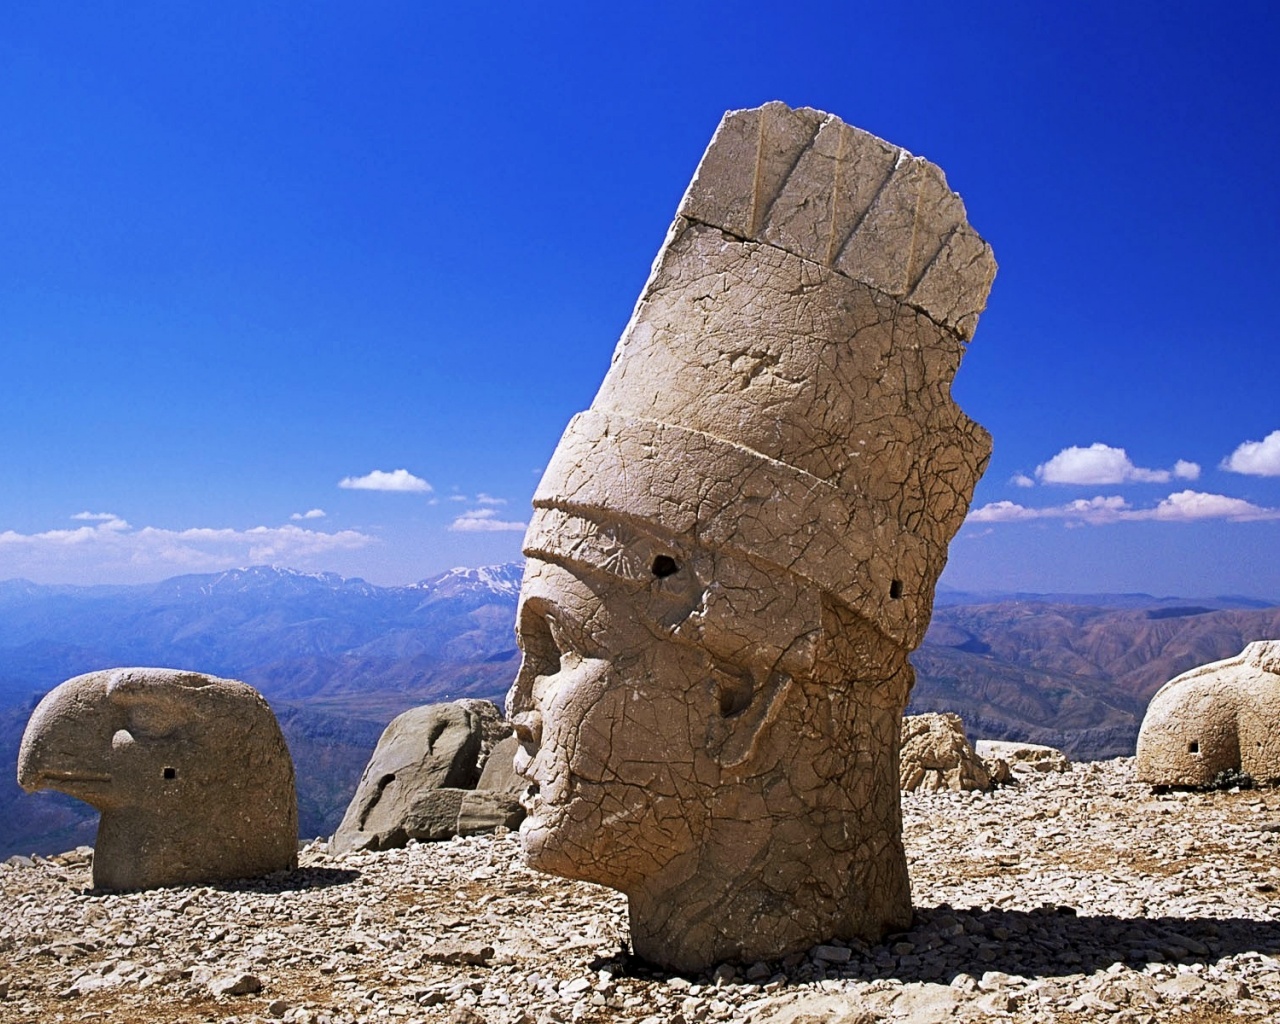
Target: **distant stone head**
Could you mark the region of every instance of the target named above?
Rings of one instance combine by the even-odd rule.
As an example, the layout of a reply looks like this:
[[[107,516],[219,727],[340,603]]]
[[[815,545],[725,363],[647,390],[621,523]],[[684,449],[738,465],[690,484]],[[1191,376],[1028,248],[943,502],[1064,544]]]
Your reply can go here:
[[[1199,666],[1168,681],[1152,698],[1145,713],[1137,743],[1137,778],[1154,786],[1198,788],[1238,780],[1241,775],[1260,783],[1280,780],[1280,640],[1250,642],[1236,657]]]
[[[25,790],[54,789],[81,799],[102,812],[93,864],[94,886],[106,889],[128,889],[252,877],[296,865],[297,810],[293,764],[277,722],[265,700],[245,683],[171,669],[127,668],[90,673],[66,681],[49,693],[34,710],[23,737],[18,758],[18,781]]]

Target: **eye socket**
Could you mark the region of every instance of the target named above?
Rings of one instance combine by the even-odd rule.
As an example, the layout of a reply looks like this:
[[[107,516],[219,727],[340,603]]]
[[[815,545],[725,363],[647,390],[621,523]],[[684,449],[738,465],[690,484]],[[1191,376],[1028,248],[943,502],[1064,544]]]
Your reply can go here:
[[[518,640],[523,653],[522,674],[530,677],[549,676],[570,668],[583,657],[582,639],[576,622],[566,618],[553,606],[541,601],[530,601],[521,608],[518,632]]]
[[[674,574],[679,571],[679,566],[675,559],[667,555],[659,555],[654,558],[651,569],[654,576],[660,578],[665,578]]]
[[[544,620],[557,654],[557,662],[561,660],[566,656],[572,654],[574,650],[574,645],[563,624],[555,616],[547,615]]]
[[[552,630],[550,618],[531,604],[523,607],[519,623],[518,638],[524,661],[522,675],[527,671],[531,676],[550,675],[559,669],[560,650]]]

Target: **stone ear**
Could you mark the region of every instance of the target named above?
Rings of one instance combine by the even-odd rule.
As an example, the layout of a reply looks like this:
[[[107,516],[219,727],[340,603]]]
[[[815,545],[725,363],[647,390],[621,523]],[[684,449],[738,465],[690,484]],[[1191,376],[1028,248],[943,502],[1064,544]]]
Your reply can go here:
[[[719,713],[709,715],[707,736],[709,751],[722,768],[735,768],[753,759],[762,738],[773,721],[780,715],[788,695],[795,685],[794,680],[784,673],[771,673],[762,685],[754,685],[746,674],[724,671],[717,667],[712,673]]]
[[[775,579],[767,592],[759,586],[727,586],[718,580],[708,584],[702,592],[700,604],[675,627],[672,636],[706,648],[719,662],[739,667],[755,679],[779,671],[797,676],[808,675],[813,669],[817,656],[817,642],[822,633],[821,595],[815,588],[796,584],[791,580]]]

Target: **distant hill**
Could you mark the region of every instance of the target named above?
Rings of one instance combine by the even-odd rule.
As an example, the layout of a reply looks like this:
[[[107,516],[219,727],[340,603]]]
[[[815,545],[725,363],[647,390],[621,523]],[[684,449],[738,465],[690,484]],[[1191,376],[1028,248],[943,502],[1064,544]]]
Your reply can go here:
[[[22,729],[38,698],[65,679],[86,671],[132,664],[184,668],[245,680],[265,694],[279,717],[298,769],[301,832],[305,837],[333,832],[381,731],[392,717],[412,706],[466,696],[502,700],[520,665],[512,628],[522,569],[516,563],[475,569],[456,569],[406,587],[378,587],[357,579],[260,566],[139,586],[42,586],[18,580],[0,582],[0,763],[11,766],[0,775],[0,853],[61,850],[92,839],[96,817],[85,805],[57,794],[24,795],[12,773]],[[1050,743],[1084,759],[1131,753],[1146,701],[1165,680],[1196,665],[1236,654],[1249,640],[1280,637],[1280,609],[1244,598],[1158,598],[1147,595],[964,594],[942,590],[927,640],[912,658],[918,673],[910,711],[947,710],[961,714],[972,738],[1011,738]]]
[[[1077,758],[1106,758],[1132,753],[1147,701],[1165,681],[1193,667],[1232,656],[1252,640],[1280,638],[1280,607],[1208,607],[1205,600],[1154,599],[1145,607],[1126,594],[1110,607],[1060,602],[1060,596],[937,606],[925,643],[911,658],[919,676],[910,707],[911,712],[946,710],[960,713],[971,737],[1022,739],[1058,746]],[[1220,605],[1240,599],[1216,599]]]

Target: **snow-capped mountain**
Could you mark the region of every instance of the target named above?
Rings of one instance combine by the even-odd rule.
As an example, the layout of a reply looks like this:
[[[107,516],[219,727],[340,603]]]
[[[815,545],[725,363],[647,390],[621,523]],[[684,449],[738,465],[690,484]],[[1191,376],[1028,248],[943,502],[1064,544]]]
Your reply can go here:
[[[432,600],[488,594],[518,598],[523,572],[523,563],[514,562],[475,568],[457,567],[413,585],[413,588],[429,592]]]

